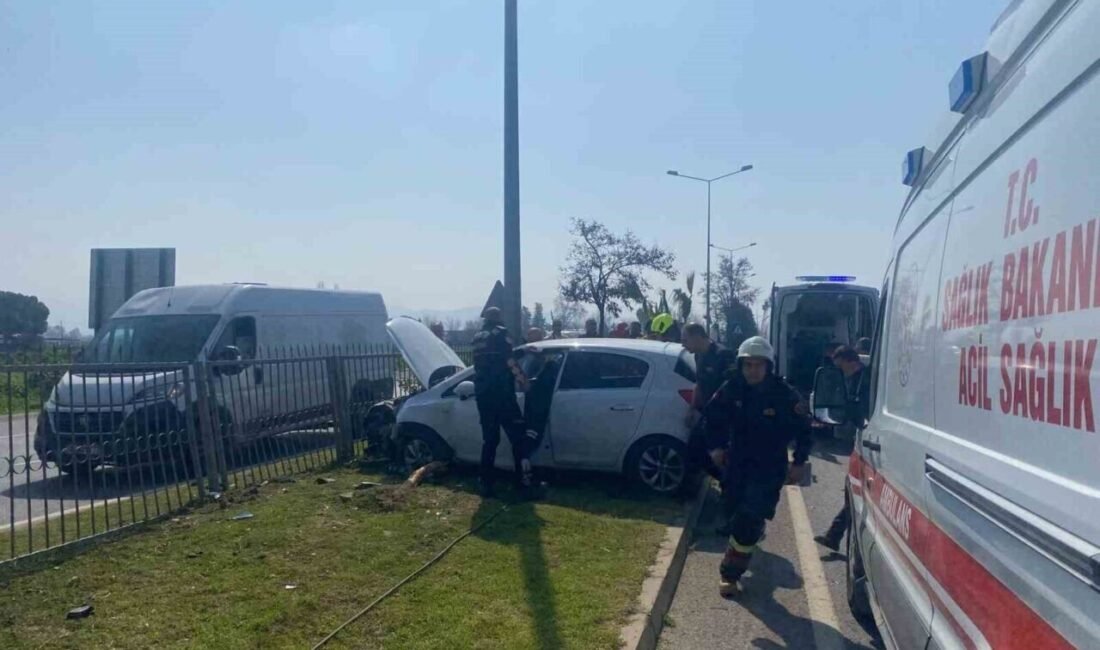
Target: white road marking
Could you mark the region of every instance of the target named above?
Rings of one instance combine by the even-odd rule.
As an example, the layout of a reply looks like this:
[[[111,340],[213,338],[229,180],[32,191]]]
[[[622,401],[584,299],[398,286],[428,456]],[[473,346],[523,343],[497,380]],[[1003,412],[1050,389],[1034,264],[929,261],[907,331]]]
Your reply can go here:
[[[785,487],[799,559],[803,581],[803,590],[806,596],[811,620],[814,639],[817,650],[842,650],[840,627],[823,568],[800,487],[794,485]]]

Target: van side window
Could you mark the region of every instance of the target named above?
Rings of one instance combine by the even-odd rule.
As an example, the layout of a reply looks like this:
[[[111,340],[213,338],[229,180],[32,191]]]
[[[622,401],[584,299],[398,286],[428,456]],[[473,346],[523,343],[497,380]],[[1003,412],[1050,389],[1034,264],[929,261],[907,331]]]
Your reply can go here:
[[[866,410],[870,418],[875,412],[875,407],[877,403],[878,382],[883,359],[882,350],[885,320],[889,295],[889,282],[883,284],[877,318],[873,332],[873,341],[870,360],[871,370],[870,402]]]
[[[252,359],[256,358],[257,343],[255,319],[249,315],[236,318],[228,324],[214,350],[219,350],[228,346],[234,346],[239,349],[243,359]]]

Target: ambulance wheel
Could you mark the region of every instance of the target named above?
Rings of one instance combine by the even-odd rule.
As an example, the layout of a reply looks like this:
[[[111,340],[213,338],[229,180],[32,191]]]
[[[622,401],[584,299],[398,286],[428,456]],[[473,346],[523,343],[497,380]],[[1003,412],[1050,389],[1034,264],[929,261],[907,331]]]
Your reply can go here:
[[[855,538],[854,529],[850,528],[847,535],[846,590],[847,599],[850,610],[858,622],[873,622],[873,614],[866,582],[867,580],[859,545]],[[852,524],[854,527],[856,520],[853,512]]]

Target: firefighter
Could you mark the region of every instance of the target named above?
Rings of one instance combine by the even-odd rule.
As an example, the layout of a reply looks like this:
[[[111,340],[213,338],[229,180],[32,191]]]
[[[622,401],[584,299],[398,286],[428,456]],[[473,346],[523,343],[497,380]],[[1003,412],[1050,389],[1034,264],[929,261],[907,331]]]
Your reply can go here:
[[[665,313],[657,314],[650,322],[649,327],[649,339],[659,341],[664,339],[664,338],[674,326],[675,321],[671,314]]]
[[[795,391],[774,373],[774,352],[767,339],[757,336],[745,340],[738,349],[738,367],[742,381],[728,382],[711,407],[725,410],[730,423],[728,447],[711,450],[711,456],[716,465],[724,467],[723,496],[726,511],[730,513],[728,546],[720,567],[720,594],[724,597],[736,596],[740,591],[738,581],[747,568],[757,544],[763,535],[766,522],[774,517],[783,484],[801,483],[812,442],[806,408]],[[795,444],[792,465],[788,459],[788,447],[793,440]]]
[[[531,491],[533,480],[529,455],[531,451],[525,423],[516,398],[516,383],[525,384],[525,379],[513,356],[513,345],[507,330],[502,323],[500,309],[491,306],[483,313],[484,327],[473,339],[474,377],[476,402],[483,436],[483,443],[480,464],[480,489],[483,497],[493,497],[496,452],[500,441],[500,430],[503,428],[511,444],[516,477],[522,494],[526,496]]]

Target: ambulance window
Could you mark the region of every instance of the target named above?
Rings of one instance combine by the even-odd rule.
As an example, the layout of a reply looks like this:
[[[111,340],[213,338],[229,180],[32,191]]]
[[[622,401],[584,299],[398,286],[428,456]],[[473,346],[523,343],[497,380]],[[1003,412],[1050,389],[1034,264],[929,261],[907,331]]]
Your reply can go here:
[[[874,415],[877,402],[878,383],[883,356],[881,353],[885,319],[887,310],[889,286],[888,282],[883,285],[878,313],[872,339],[870,403],[867,410],[869,417]]]

